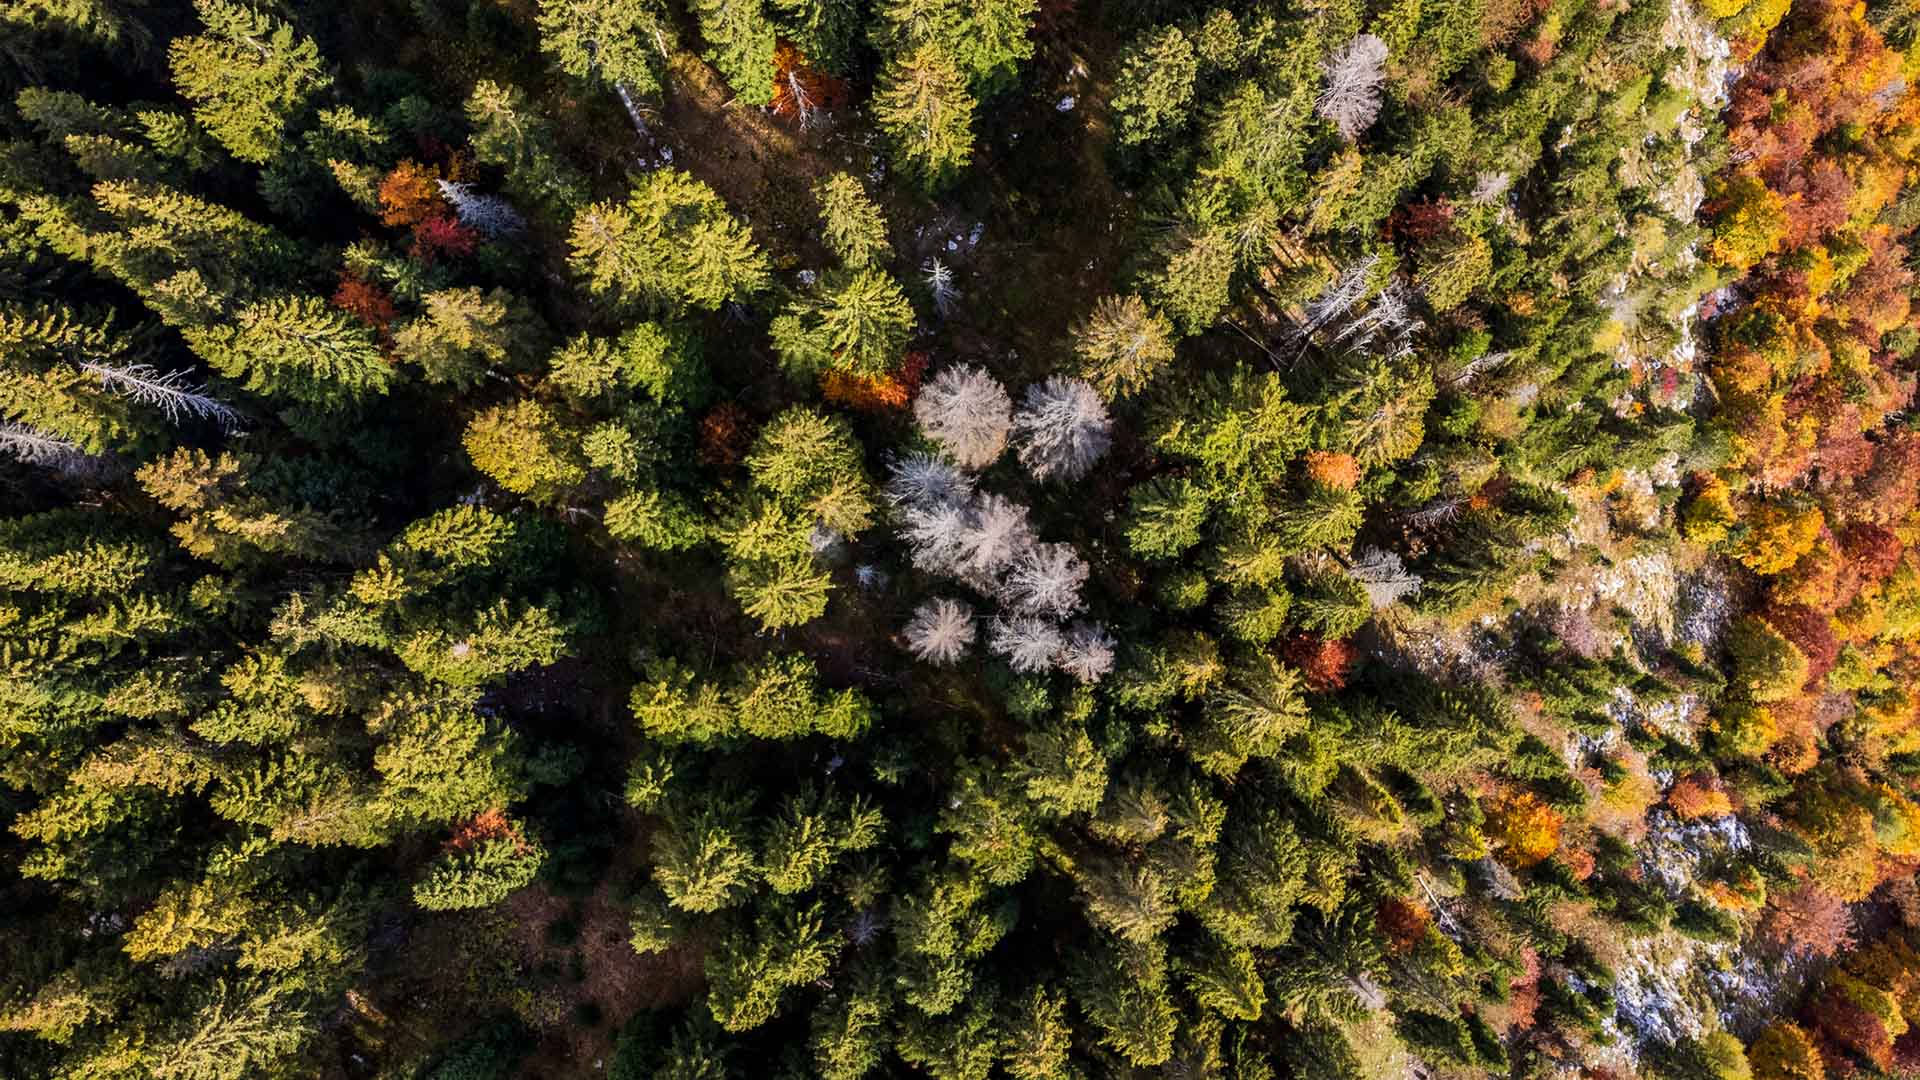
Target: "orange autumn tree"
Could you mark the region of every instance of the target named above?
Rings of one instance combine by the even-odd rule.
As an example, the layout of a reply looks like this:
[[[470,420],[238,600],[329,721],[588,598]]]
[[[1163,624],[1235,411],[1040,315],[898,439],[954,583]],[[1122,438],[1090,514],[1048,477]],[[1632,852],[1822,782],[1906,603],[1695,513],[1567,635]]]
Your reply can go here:
[[[824,369],[820,378],[821,392],[826,399],[860,411],[877,412],[902,409],[910,404],[924,377],[930,360],[924,353],[910,352],[905,355],[900,365],[892,371],[881,375],[865,375],[837,368]]]
[[[774,54],[775,68],[771,109],[776,116],[797,122],[802,129],[814,127],[826,112],[845,106],[847,96],[847,83],[822,72],[813,66],[807,56],[788,42],[781,40],[777,45]]]
[[[1529,791],[1502,788],[1484,799],[1488,836],[1499,846],[1496,854],[1502,861],[1517,869],[1533,866],[1550,856],[1558,849],[1564,817]]]
[[[412,227],[434,215],[447,213],[447,206],[438,186],[439,171],[410,159],[400,163],[384,178],[379,187],[380,217],[382,224],[392,227]]]

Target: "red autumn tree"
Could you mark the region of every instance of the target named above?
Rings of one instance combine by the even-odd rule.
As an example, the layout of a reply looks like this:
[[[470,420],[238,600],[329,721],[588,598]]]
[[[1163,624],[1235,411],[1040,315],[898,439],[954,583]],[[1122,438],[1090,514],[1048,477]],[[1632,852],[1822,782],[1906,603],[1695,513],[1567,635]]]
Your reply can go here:
[[[419,221],[414,227],[410,255],[424,263],[431,264],[441,255],[463,257],[472,254],[478,247],[480,236],[476,231],[462,224],[450,213],[438,213]]]
[[[1311,634],[1302,634],[1289,639],[1284,647],[1283,652],[1288,663],[1299,670],[1310,688],[1317,692],[1330,692],[1343,687],[1357,658],[1357,650],[1345,639],[1327,640]]]
[[[398,314],[391,297],[378,286],[365,281],[349,272],[343,272],[340,282],[330,301],[334,306],[352,315],[384,336]]]
[[[1769,898],[1768,907],[1758,926],[1759,937],[1775,949],[1786,951],[1803,951],[1815,958],[1827,958],[1851,948],[1854,942],[1853,919],[1849,906],[1816,884],[1808,882],[1792,889],[1774,892]]]
[[[897,369],[884,375],[869,376],[834,368],[827,368],[821,375],[821,391],[826,399],[863,411],[876,412],[903,409],[910,403],[917,392],[928,366],[928,358],[925,353],[913,352],[906,355]]]
[[[1362,478],[1362,470],[1356,458],[1348,454],[1323,451],[1313,451],[1306,455],[1304,464],[1307,476],[1313,483],[1336,490],[1349,491],[1356,487]]]
[[[1717,777],[1707,773],[1696,773],[1680,779],[1667,794],[1667,802],[1676,815],[1684,820],[1721,816],[1730,813],[1732,809],[1730,798],[1721,786]]]
[[[1376,925],[1395,953],[1410,952],[1425,936],[1433,920],[1429,909],[1417,900],[1408,898],[1390,897],[1380,901],[1376,908]]]
[[[772,111],[775,115],[798,123],[803,129],[812,127],[819,122],[823,114],[844,105],[847,98],[847,87],[845,83],[812,67],[807,57],[785,40],[778,42],[774,55],[775,72],[773,83]]]
[[[1531,792],[1517,789],[1503,789],[1484,799],[1487,815],[1488,835],[1499,844],[1498,858],[1514,868],[1529,867],[1552,855],[1558,846],[1563,817]]]
[[[1808,658],[1807,686],[1816,685],[1831,671],[1838,658],[1840,643],[1827,616],[1802,603],[1770,606],[1763,617],[1778,633],[1799,648]]]
[[[734,402],[722,402],[702,417],[699,426],[699,455],[702,463],[716,467],[725,467],[737,464],[742,460],[753,437],[753,426],[750,418],[744,409]]]

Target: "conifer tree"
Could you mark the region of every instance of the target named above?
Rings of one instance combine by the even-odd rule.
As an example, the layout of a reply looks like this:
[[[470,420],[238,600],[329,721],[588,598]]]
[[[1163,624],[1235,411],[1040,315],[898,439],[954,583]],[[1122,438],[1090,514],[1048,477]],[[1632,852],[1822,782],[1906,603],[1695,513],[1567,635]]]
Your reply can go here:
[[[541,0],[537,22],[542,50],[552,55],[562,70],[577,78],[602,82],[627,96],[646,96],[660,93],[666,60],[675,44],[672,20],[658,0]],[[476,88],[476,100],[482,96],[482,88]]]
[[[878,208],[867,195],[859,180],[847,173],[841,172],[830,176],[815,187],[815,198],[819,203],[825,243],[843,265],[851,269],[860,269],[882,259],[890,254],[886,223]]]
[[[899,168],[927,193],[935,192],[948,185],[972,158],[972,124],[975,101],[953,59],[937,45],[929,43],[890,58],[882,73],[873,100],[874,117],[899,161]]]
[[[283,1065],[313,1036],[311,1008],[294,987],[263,980],[247,983],[220,980],[212,984],[195,1011],[138,1051],[139,1068],[159,1080],[237,1080],[257,1070]]]
[[[896,281],[884,272],[870,267],[844,274],[832,274],[822,280],[816,294],[803,299],[771,325],[770,337],[785,366],[793,373],[807,376],[827,368],[871,376],[883,375],[896,364],[914,325],[913,311]]]
[[[282,19],[249,5],[225,0],[195,0],[195,8],[207,32],[198,36],[176,39],[170,47],[170,64],[176,86],[195,106],[195,115],[211,135],[238,159],[262,165],[287,150],[287,131],[313,96],[332,85],[316,46]]]
[[[709,1002],[715,1021],[730,1031],[743,1031],[758,1027],[774,1017],[786,989],[809,983],[827,973],[832,954],[824,929],[824,918],[818,905],[802,908],[783,904],[766,906],[750,928],[727,935],[707,957],[706,969],[711,991]]]
[[[136,440],[145,428],[124,401],[103,380],[86,370],[129,371],[131,343],[107,321],[91,323],[70,309],[0,309],[0,394],[0,414],[31,430],[93,453]]]
[[[1127,397],[1143,389],[1159,371],[1175,358],[1171,326],[1165,319],[1151,312],[1137,296],[1104,298],[1096,304],[1089,318],[1075,328],[1074,349],[1080,360],[1080,374],[1108,400]]]
[[[700,25],[701,35],[706,45],[705,57],[718,68],[739,101],[749,105],[764,105],[772,100],[774,67],[775,28],[767,16],[762,0],[695,0],[692,6]]]
[[[341,412],[363,399],[385,393],[395,377],[367,327],[314,297],[302,296],[267,300],[241,309],[230,323],[191,331],[186,335],[194,350],[222,375],[240,382],[247,390],[324,412]]]
[[[1101,1043],[1135,1066],[1156,1066],[1171,1057],[1177,1025],[1177,1010],[1170,993],[1165,946],[1161,941],[1140,945],[1104,940],[1078,958],[1075,972],[1076,1002],[1098,1033]]]
[[[262,470],[262,462],[253,456],[223,453],[216,457],[199,450],[180,448],[138,470],[137,478],[154,499],[183,517],[172,528],[185,550],[224,566],[243,566],[273,557],[323,561],[341,557],[344,532],[326,516],[307,507],[291,506],[257,490],[254,479]]]
[[[523,399],[511,405],[494,407],[475,417],[463,436],[463,443],[475,467],[510,491],[542,502],[557,499],[563,490],[581,482],[586,476],[583,455],[550,409],[533,400]]]
[[[472,850],[450,853],[437,859],[413,889],[414,902],[426,910],[441,911],[477,908],[491,906],[532,881],[544,859],[544,853],[536,842],[513,837],[499,837],[481,841]]]
[[[864,9],[853,0],[769,0],[770,10],[781,31],[781,36],[791,41],[811,61],[826,71],[843,76],[850,71],[861,34]]]
[[[1178,26],[1169,26],[1142,36],[1130,45],[1121,60],[1119,87],[1111,103],[1119,118],[1119,139],[1124,144],[1139,144],[1165,138],[1177,132],[1185,120],[1199,70],[1198,58],[1189,38]]]
[[[571,234],[572,266],[594,293],[622,303],[717,309],[725,302],[745,300],[765,286],[769,272],[767,260],[746,229],[733,219],[716,192],[679,170],[662,169],[634,183],[624,203],[597,203],[575,214]]]
[[[523,92],[513,86],[480,79],[465,103],[465,113],[473,132],[468,143],[478,161],[503,168],[508,192],[526,203],[541,207],[553,214],[572,213],[585,199],[583,180],[559,157],[549,124],[532,110]]]
[[[473,287],[432,292],[422,298],[422,315],[398,328],[392,341],[397,355],[420,368],[429,382],[449,384],[471,390],[490,374],[502,375],[514,369],[527,367],[543,343],[544,328],[520,300],[500,288],[487,292]]]

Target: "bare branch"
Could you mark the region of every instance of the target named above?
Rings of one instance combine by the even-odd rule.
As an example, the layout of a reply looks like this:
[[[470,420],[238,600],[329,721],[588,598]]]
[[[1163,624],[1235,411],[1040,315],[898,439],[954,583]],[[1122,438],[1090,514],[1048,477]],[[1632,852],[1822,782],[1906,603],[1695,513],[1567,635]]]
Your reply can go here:
[[[1046,543],[1031,545],[1016,559],[1008,575],[1003,594],[1008,605],[1023,614],[1048,615],[1061,619],[1079,610],[1084,604],[1079,592],[1089,576],[1089,567],[1070,544]]]
[[[0,452],[8,453],[26,463],[57,467],[73,463],[88,456],[77,445],[67,440],[42,433],[24,424],[10,421],[0,421]]]
[[[140,404],[159,409],[173,424],[188,419],[213,421],[229,433],[242,427],[242,416],[234,409],[207,394],[204,385],[191,382],[191,372],[184,370],[162,373],[151,365],[140,363],[119,366],[83,361],[79,366],[97,378],[104,387]]]
[[[1005,448],[1010,424],[1011,400],[1003,387],[984,370],[967,365],[949,366],[924,387],[915,402],[915,415],[923,432],[941,444],[964,467],[978,469],[991,464]]]

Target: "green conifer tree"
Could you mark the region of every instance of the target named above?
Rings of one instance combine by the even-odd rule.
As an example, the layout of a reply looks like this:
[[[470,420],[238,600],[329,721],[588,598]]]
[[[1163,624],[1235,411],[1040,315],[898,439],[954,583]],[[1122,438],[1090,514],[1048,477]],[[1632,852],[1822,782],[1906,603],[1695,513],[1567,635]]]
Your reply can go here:
[[[576,213],[571,234],[573,267],[593,293],[623,303],[697,307],[712,311],[729,301],[743,300],[764,287],[770,273],[767,261],[747,230],[730,216],[724,203],[707,185],[676,169],[654,171],[634,184],[625,203],[597,203]]]
[[[927,192],[935,192],[950,184],[972,157],[972,124],[975,100],[953,58],[934,43],[926,43],[891,58],[883,70],[873,100],[874,118],[898,159],[900,170]]]
[[[764,105],[771,101],[773,92],[775,29],[768,17],[762,0],[694,0],[692,7],[699,22],[707,59],[717,67],[740,102],[750,105]]]
[[[287,151],[287,129],[298,120],[312,97],[332,84],[316,45],[280,18],[233,0],[195,0],[195,8],[208,33],[174,40],[168,53],[174,81],[181,94],[195,103],[195,115],[211,135],[239,160],[263,165]]]

